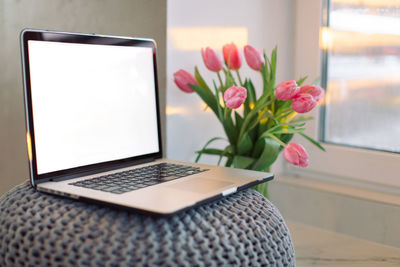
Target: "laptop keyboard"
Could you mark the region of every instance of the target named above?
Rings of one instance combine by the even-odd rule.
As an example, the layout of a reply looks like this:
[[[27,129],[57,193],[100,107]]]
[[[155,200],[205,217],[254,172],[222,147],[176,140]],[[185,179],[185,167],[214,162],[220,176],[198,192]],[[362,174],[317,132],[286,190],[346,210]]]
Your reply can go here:
[[[157,164],[135,169],[111,174],[76,182],[69,184],[81,187],[97,190],[118,194],[120,194],[132,191],[154,185],[173,180],[195,174],[209,170],[196,167],[185,165],[166,163],[161,163]]]

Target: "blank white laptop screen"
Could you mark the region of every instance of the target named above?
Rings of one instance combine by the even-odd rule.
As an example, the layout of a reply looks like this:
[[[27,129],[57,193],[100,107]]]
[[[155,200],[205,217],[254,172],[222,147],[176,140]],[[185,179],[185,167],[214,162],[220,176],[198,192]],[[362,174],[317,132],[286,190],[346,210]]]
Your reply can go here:
[[[144,47],[79,44],[55,42],[35,41],[28,41],[33,116],[38,174],[52,172],[92,164],[154,153],[159,151],[155,84],[153,60],[153,49]]]

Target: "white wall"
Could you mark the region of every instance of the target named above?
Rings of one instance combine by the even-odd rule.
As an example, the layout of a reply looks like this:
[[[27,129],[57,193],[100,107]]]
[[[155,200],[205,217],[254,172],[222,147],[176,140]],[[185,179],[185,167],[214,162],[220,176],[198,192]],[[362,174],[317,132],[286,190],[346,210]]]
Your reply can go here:
[[[206,70],[202,60],[199,48],[214,45],[232,42],[246,44],[247,42],[257,48],[266,50],[268,55],[277,44],[278,54],[277,81],[298,78],[293,76],[294,9],[292,0],[253,0],[249,1],[237,0],[208,0],[198,1],[176,0],[168,0],[167,7],[167,137],[167,156],[170,158],[189,161],[194,161],[196,156],[194,152],[200,149],[211,138],[217,136],[224,137],[223,129],[211,111],[203,111],[204,105],[196,94],[186,94],[180,91],[173,82],[173,73],[181,68],[193,73],[195,64],[200,70],[212,86],[211,79],[216,79],[216,75]],[[261,78],[259,74],[249,69],[243,58],[243,65],[241,70],[242,76],[250,76],[260,90]],[[217,157],[207,157],[200,161],[204,163],[217,164]],[[218,28],[215,35],[215,27],[224,27],[225,31]],[[247,31],[248,41],[242,32]],[[219,147],[224,147],[225,143],[221,142]],[[220,45],[218,53],[222,54]],[[203,41],[208,38],[209,43]],[[231,35],[236,30],[237,34]],[[195,36],[189,36],[195,32]]]

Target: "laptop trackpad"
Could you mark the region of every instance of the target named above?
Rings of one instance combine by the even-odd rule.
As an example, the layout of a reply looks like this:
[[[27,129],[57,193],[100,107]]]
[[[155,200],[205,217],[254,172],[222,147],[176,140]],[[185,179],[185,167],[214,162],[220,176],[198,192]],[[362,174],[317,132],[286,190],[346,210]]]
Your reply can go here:
[[[205,179],[201,178],[203,179],[194,179],[178,183],[175,184],[170,186],[171,188],[194,192],[199,193],[208,193],[216,191],[223,191],[219,189],[228,189],[230,185],[233,185],[233,183],[225,181],[221,181],[209,179]]]

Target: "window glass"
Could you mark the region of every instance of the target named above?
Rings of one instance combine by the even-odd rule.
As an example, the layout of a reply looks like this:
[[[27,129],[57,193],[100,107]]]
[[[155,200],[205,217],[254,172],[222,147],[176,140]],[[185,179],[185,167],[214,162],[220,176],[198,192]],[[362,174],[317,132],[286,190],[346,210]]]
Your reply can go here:
[[[327,15],[325,19],[328,27],[323,28],[322,34],[321,45],[325,50],[322,79],[323,85],[327,88],[324,112],[324,127],[322,131],[322,138],[324,142],[373,149],[400,153],[400,1],[392,0],[330,0],[328,4]]]

